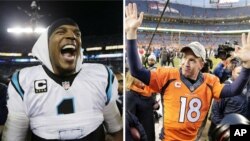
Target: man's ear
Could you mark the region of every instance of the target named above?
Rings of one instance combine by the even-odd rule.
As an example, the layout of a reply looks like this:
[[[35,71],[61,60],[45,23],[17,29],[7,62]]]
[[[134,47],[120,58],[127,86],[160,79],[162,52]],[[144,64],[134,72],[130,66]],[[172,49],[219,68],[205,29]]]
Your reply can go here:
[[[205,62],[201,60],[200,61],[200,68],[201,66],[200,71],[204,66]]]

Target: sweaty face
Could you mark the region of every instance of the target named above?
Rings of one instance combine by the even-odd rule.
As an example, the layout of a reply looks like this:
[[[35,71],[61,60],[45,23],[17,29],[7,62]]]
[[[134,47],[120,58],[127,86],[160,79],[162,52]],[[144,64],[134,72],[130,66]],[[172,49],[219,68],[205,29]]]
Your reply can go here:
[[[78,58],[80,54],[81,40],[81,33],[78,27],[71,25],[63,25],[59,27],[50,35],[49,40],[49,50],[50,60],[55,74],[60,75],[69,75],[74,73],[76,68],[77,58]]]
[[[194,53],[190,49],[186,49],[184,52],[184,57],[183,55],[181,66],[182,70],[182,74],[187,78],[189,78],[193,80],[196,80],[200,70],[201,70],[204,64],[201,58],[196,57]]]

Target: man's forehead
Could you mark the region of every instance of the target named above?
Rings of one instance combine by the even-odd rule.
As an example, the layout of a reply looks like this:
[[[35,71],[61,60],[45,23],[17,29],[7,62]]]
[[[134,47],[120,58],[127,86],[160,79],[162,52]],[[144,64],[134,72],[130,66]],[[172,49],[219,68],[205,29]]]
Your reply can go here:
[[[79,27],[75,25],[68,25],[64,24],[66,25],[62,25],[57,28],[56,29],[56,30],[61,29],[71,29],[80,31]]]
[[[79,30],[79,28],[76,22],[73,20],[69,18],[61,18],[63,19],[59,19],[55,21],[49,26],[48,33],[48,37],[50,37],[53,32],[57,29],[58,29],[58,27],[64,26],[68,26],[77,27]]]

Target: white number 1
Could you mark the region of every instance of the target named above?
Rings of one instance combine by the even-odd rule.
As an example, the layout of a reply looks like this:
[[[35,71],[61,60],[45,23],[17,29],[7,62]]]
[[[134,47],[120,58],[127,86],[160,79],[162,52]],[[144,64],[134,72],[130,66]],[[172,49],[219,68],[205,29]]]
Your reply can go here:
[[[200,115],[201,101],[201,100],[197,98],[192,98],[194,99],[191,99],[188,105],[188,109],[189,108],[187,112],[187,119],[191,122],[195,122],[199,119]],[[181,103],[181,107],[180,111],[179,122],[184,122],[185,116],[186,106],[187,98],[185,97],[181,97],[180,101]],[[193,111],[194,112],[196,113],[194,117],[192,115]]]

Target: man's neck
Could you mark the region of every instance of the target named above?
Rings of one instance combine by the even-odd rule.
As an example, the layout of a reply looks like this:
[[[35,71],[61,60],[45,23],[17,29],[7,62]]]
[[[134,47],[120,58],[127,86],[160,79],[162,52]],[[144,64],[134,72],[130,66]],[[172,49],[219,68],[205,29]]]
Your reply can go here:
[[[198,78],[199,74],[200,73],[196,74],[197,75],[190,77],[186,77],[184,74],[184,77],[190,81],[192,81],[196,82]]]
[[[186,79],[189,81],[190,81],[190,83],[194,84],[198,79],[198,77],[200,73],[199,71],[195,76],[190,77],[186,77],[186,76],[182,74],[184,77]],[[182,73],[182,71],[180,72]]]
[[[190,83],[194,84],[197,80],[198,79],[193,80],[195,79],[186,78]]]
[[[48,76],[56,82],[61,85],[63,85],[63,82],[68,82],[69,84],[70,87],[73,82],[75,78],[79,72],[69,75],[57,75],[51,72],[47,67],[43,65],[43,68]]]

